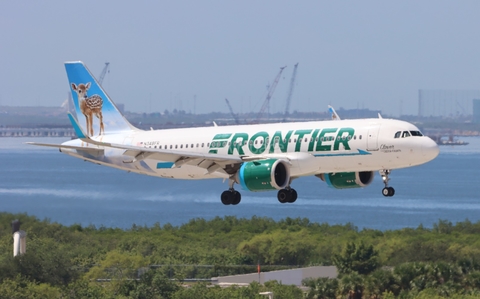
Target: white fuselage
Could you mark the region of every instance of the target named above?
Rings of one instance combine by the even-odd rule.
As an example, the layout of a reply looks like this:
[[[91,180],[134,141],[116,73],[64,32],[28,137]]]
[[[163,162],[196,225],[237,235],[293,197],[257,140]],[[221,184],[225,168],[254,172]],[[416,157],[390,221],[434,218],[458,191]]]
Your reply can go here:
[[[326,173],[388,170],[408,167],[423,164],[435,158],[438,154],[438,147],[434,141],[425,136],[394,136],[400,132],[419,132],[417,127],[407,122],[397,120],[377,118],[377,119],[344,120],[229,126],[143,131],[131,131],[105,135],[93,138],[98,141],[159,150],[154,159],[146,158],[136,161],[123,149],[100,147],[77,140],[67,141],[64,145],[101,149],[101,151],[81,151],[64,148],[60,149],[64,153],[96,163],[143,174],[168,178],[185,179],[230,178],[228,174],[222,171],[207,172],[200,159],[193,159],[179,166],[172,159],[161,162],[161,151],[169,151],[191,153],[215,154],[223,156],[248,157],[248,161],[256,159],[278,158],[287,161],[290,165],[291,178]]]

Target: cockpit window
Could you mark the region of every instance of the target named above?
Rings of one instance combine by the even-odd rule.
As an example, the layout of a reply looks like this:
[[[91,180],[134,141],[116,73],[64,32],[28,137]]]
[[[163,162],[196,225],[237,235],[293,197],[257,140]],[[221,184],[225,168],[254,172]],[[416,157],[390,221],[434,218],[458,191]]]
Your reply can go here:
[[[394,136],[394,138],[404,138],[412,136],[423,136],[423,134],[419,131],[397,131]]]
[[[410,131],[410,134],[413,136],[423,136],[423,134],[419,131]]]

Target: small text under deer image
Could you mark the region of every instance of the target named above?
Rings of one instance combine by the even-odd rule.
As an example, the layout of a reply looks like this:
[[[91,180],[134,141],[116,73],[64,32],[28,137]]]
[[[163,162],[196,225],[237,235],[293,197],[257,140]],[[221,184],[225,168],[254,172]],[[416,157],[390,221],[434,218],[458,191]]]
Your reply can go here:
[[[99,119],[100,123],[100,130],[99,135],[102,135],[104,132],[104,128],[102,111],[103,101],[101,97],[98,95],[87,96],[87,92],[90,87],[90,82],[85,84],[81,83],[77,85],[73,83],[71,84],[72,88],[77,94],[81,112],[86,118],[86,125],[87,133],[90,137],[94,135],[93,124],[93,114]]]

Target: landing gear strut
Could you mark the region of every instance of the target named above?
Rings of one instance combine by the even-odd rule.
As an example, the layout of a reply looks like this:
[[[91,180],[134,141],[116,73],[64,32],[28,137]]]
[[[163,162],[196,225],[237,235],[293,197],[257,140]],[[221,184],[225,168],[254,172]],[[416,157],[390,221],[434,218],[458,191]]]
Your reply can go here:
[[[381,170],[379,172],[382,178],[383,182],[385,186],[382,190],[382,194],[386,197],[391,197],[395,194],[395,190],[393,187],[389,187],[388,184],[389,180],[390,180],[388,176],[390,174],[390,170]]]
[[[279,190],[277,196],[279,202],[283,204],[284,203],[292,203],[296,201],[297,197],[297,193],[295,189],[288,187],[287,188]]]
[[[241,194],[233,188],[234,182],[234,180],[230,180],[229,183],[229,190],[224,191],[221,195],[221,202],[225,205],[236,205],[240,203],[241,199]]]

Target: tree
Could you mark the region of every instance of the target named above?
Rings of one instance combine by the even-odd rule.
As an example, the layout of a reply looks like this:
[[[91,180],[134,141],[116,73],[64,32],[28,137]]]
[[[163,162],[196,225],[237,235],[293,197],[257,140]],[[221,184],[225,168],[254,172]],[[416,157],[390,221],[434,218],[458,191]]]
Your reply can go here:
[[[353,242],[347,244],[342,254],[335,254],[333,257],[333,261],[338,270],[340,274],[347,274],[352,272],[364,275],[371,273],[379,267],[378,256],[378,252],[374,250],[373,245],[368,246],[361,242],[358,246]]]
[[[347,295],[347,299],[361,299],[365,288],[364,283],[364,277],[355,272],[351,272],[351,273],[343,275],[340,280],[339,289],[341,295]]]
[[[339,287],[339,283],[338,279],[334,278],[321,277],[316,279],[306,279],[303,283],[304,286],[310,287],[309,291],[306,298],[309,299],[325,299],[336,298],[336,294]]]

